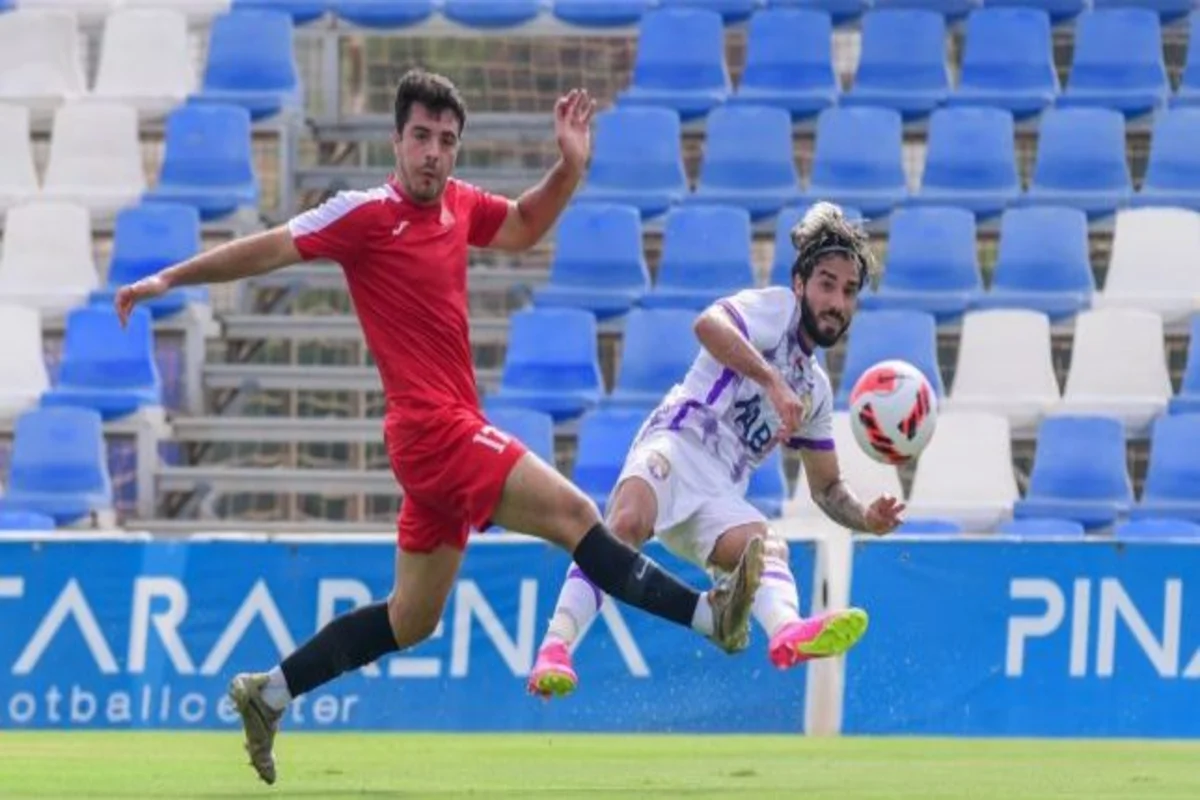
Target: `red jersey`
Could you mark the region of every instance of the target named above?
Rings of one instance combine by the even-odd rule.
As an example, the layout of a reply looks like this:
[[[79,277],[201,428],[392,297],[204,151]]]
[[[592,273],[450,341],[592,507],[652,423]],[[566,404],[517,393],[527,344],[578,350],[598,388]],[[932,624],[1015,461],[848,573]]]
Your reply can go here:
[[[447,183],[440,204],[418,205],[410,200],[396,181],[367,191],[342,191],[319,206],[292,218],[288,225],[298,251],[305,260],[324,258],[340,263],[368,345],[377,363],[387,400],[387,422],[402,429],[419,428],[431,413],[464,406],[479,408],[469,336],[467,287],[468,246],[488,246],[508,214],[509,200],[452,178]]]

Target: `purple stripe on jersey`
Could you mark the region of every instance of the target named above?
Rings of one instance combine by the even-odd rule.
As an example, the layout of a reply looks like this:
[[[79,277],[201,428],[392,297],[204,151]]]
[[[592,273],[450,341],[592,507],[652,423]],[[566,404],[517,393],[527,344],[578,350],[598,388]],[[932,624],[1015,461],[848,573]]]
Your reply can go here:
[[[794,583],[794,579],[793,576],[786,572],[773,570],[765,570],[760,577],[764,578],[769,578],[788,583]]]
[[[736,375],[735,371],[729,368],[725,368],[713,385],[705,400],[706,404],[711,405],[715,404],[723,392],[734,379]]]
[[[748,328],[740,312],[730,302],[722,300],[717,302],[727,313],[732,319],[743,336],[749,339]]]
[[[689,411],[693,408],[700,408],[702,404],[694,400],[689,400],[684,402],[682,406],[669,424],[668,429],[675,431],[680,430],[681,426]]]
[[[566,578],[569,580],[573,578],[579,579],[586,583],[592,590],[594,595],[597,611],[601,607],[603,599],[603,594],[599,588],[587,577],[579,567],[576,565],[571,567]]]
[[[835,445],[833,439],[809,439],[801,437],[794,437],[788,441],[788,446],[792,448],[801,448],[820,451],[828,451],[833,450]]]

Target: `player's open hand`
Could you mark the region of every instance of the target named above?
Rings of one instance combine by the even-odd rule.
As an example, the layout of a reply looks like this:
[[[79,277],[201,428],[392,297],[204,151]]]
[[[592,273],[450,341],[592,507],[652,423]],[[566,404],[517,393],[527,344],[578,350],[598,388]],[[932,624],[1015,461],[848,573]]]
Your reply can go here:
[[[114,303],[121,325],[125,326],[134,308],[138,302],[156,297],[165,293],[168,289],[166,281],[162,277],[154,275],[122,287],[118,291],[115,297]]]
[[[799,428],[804,416],[804,404],[796,393],[777,372],[774,377],[765,388],[768,400],[774,409],[780,420],[780,426],[775,437],[778,442],[786,443]]]
[[[866,511],[865,518],[867,532],[879,535],[890,533],[898,527],[902,521],[901,515],[905,509],[905,505],[893,496],[885,494],[873,501]]]
[[[597,105],[586,90],[574,89],[558,100],[555,106],[555,128],[556,140],[563,159],[576,173],[582,175],[587,165],[591,151],[591,122]]]

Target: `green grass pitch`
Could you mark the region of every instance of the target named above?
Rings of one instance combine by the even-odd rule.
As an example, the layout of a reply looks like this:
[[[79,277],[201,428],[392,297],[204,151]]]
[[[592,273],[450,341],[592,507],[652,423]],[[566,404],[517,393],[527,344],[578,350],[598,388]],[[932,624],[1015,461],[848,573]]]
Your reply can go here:
[[[676,736],[307,734],[284,732],[277,744],[280,779],[272,788],[258,782],[241,751],[240,732],[214,733],[134,732],[0,732],[0,797],[6,798],[294,798],[633,798],[815,798],[901,800],[1033,800],[1037,798],[1075,798],[1079,800],[1200,799],[1200,742],[891,739],[730,736]]]

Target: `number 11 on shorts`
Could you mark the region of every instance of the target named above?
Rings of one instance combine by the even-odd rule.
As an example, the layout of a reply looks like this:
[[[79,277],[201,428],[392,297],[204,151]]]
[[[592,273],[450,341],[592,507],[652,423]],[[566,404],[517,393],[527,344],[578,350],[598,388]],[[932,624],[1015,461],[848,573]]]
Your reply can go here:
[[[502,453],[511,441],[511,437],[490,425],[485,425],[474,436],[473,441],[491,449],[498,453]]]

